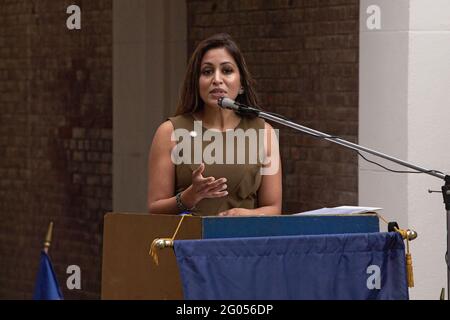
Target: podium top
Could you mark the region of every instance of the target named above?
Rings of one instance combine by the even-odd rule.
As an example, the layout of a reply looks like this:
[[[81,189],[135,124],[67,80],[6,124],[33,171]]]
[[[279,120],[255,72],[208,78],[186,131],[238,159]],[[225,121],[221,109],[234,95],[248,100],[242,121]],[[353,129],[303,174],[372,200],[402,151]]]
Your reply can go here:
[[[184,221],[185,227],[180,229],[191,228],[195,228],[199,239],[224,238],[247,237],[281,236],[294,235],[311,235],[379,232],[379,221],[376,213],[365,213],[363,214],[341,215],[288,215],[266,216],[234,217],[204,216],[187,216]],[[122,217],[122,219],[143,219],[151,221],[161,226],[161,230],[166,230],[168,231],[160,236],[169,237],[173,234],[173,224],[182,217],[178,215],[127,213],[108,213],[104,220]]]
[[[337,234],[352,233],[364,233],[379,232],[379,222],[376,214],[361,214],[357,215],[335,215],[319,216],[310,215],[306,216],[296,215],[267,216],[251,217],[205,217],[202,221],[202,238],[206,239],[211,238],[259,237],[272,236],[303,235]]]

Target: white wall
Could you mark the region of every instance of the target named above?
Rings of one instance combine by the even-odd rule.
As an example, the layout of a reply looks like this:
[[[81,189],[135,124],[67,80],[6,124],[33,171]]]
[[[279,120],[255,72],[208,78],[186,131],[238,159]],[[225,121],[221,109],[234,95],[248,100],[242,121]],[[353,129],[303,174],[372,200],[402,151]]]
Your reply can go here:
[[[445,171],[450,170],[450,144],[448,140],[450,112],[450,0],[435,0],[431,2],[424,0],[410,0],[409,63],[408,86],[409,90],[408,113],[409,133],[408,155],[411,162],[422,163],[430,168]],[[441,194],[428,194],[427,189],[440,190],[443,182],[435,178],[424,175],[409,177],[408,190],[408,208],[411,226],[415,226],[422,235],[412,249],[418,252],[415,265],[415,270],[418,275],[417,284],[418,288],[412,297],[431,299],[437,299],[441,287],[445,287],[447,279],[447,271],[444,258],[446,250],[446,215]]]
[[[408,23],[409,19],[408,0],[361,1],[360,8],[360,50],[359,83],[360,87],[359,98],[359,143],[365,146],[401,159],[407,159],[408,126],[407,121],[407,84],[408,62],[405,58],[408,54]],[[375,206],[384,207],[382,213],[390,220],[396,221],[402,226],[407,225],[408,221],[406,200],[407,194],[405,186],[407,182],[407,176],[389,173],[360,159],[359,164],[359,205]],[[377,4],[381,11],[381,29],[373,31],[367,29],[366,22],[368,15],[366,11],[371,4]],[[397,166],[377,158],[370,156],[370,159],[378,161],[384,165],[398,169]]]
[[[147,164],[148,150],[157,127],[175,109],[179,88],[185,72],[187,48],[187,30],[186,9],[185,0],[113,0],[113,155],[113,211],[118,212],[147,212],[146,204],[147,194]]]
[[[444,0],[433,1],[421,0],[362,0],[360,11],[360,95],[359,143],[425,168],[446,171],[450,170],[450,154],[447,150],[446,133],[450,114],[450,1]],[[427,175],[389,173],[360,160],[359,181],[359,205],[371,205],[385,208],[381,213],[390,221],[398,221],[401,227],[415,229],[420,235],[411,245],[416,287],[410,290],[411,299],[438,299],[442,287],[446,287],[447,277],[444,255],[446,250],[446,232],[445,211],[441,194],[428,194],[427,189],[440,190],[443,181]],[[366,10],[369,5],[378,5],[381,10],[381,30],[369,30],[366,25],[367,16]],[[392,168],[407,169],[383,161],[379,161]]]

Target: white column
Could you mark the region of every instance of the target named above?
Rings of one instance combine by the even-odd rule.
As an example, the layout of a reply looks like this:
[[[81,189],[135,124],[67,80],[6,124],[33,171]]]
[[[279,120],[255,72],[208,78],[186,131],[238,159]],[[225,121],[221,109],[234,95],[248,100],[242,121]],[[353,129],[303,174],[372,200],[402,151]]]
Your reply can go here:
[[[430,168],[450,172],[449,126],[450,112],[450,1],[446,0],[410,0],[409,70],[408,77],[408,133],[409,137],[408,150],[408,157],[411,162],[421,163]],[[446,250],[446,215],[441,193],[427,194],[428,189],[440,190],[443,181],[424,175],[410,175],[408,182],[408,210],[410,226],[417,228],[420,236],[413,246],[413,256],[415,260],[415,269],[417,276],[417,288],[412,292],[414,297],[428,299],[437,299],[441,288],[446,287],[447,273],[444,257]]]
[[[146,212],[147,186],[147,160],[149,147],[156,129],[175,108],[179,90],[184,74],[186,62],[187,39],[186,5],[184,0],[127,0],[113,0],[113,7],[113,123],[113,210],[117,212]]]
[[[387,0],[379,1],[361,1],[360,8],[360,57],[359,76],[360,80],[359,105],[359,143],[365,146],[401,159],[407,159],[407,107],[408,99],[407,95],[408,49],[408,23],[409,17],[408,0],[401,0],[395,1]],[[359,205],[378,206],[385,208],[381,213],[391,220],[397,221],[400,225],[404,226],[408,224],[407,209],[407,192],[405,187],[407,182],[407,175],[391,174],[360,159],[359,166]],[[381,29],[370,30],[367,25],[372,28],[373,11],[366,11],[370,7],[380,13]],[[390,167],[397,168],[399,167],[370,156],[370,158]]]
[[[359,140],[361,144],[420,166],[431,169],[450,170],[450,152],[446,151],[446,134],[450,112],[450,28],[450,2],[445,0],[434,1],[418,0],[362,0],[360,8],[360,77]],[[411,243],[416,287],[410,290],[411,299],[438,299],[441,287],[446,287],[446,267],[444,259],[446,248],[446,236],[445,209],[440,194],[428,194],[427,189],[439,190],[444,181],[424,174],[398,174],[389,172],[360,160],[359,179],[359,204],[384,207],[382,214],[390,221],[397,221],[401,227],[415,229],[419,234],[418,239]],[[374,5],[380,9],[380,29],[371,30],[374,11],[366,9]],[[410,169],[370,157],[386,166],[399,170]]]

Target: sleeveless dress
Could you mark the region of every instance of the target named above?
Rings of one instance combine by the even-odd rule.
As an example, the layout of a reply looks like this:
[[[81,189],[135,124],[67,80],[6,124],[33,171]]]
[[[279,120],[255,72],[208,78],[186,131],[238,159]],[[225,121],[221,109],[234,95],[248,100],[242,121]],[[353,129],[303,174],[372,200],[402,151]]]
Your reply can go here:
[[[192,211],[193,215],[207,216],[216,215],[223,211],[234,208],[240,208],[253,209],[258,207],[258,200],[257,193],[261,183],[261,174],[260,170],[264,159],[263,132],[265,125],[265,121],[259,118],[253,118],[241,117],[241,121],[236,128],[222,132],[214,129],[209,130],[201,126],[201,122],[195,120],[192,114],[185,114],[168,118],[174,126],[174,134],[173,138],[176,142],[178,149],[172,152],[172,159],[175,163],[175,194],[188,188],[192,183],[192,173],[203,162],[205,166],[203,177],[227,178],[227,196],[216,198],[206,198],[200,201]],[[222,147],[216,144],[214,149],[213,145],[218,139],[222,139]],[[246,139],[242,139],[243,133],[247,133]],[[205,134],[208,130],[209,136]]]

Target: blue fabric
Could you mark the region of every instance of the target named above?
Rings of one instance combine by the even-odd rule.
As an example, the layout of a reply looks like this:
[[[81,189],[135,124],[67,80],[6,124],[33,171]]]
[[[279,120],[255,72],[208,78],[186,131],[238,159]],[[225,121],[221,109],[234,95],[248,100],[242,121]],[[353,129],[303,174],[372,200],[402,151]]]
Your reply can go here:
[[[42,251],[41,254],[39,268],[37,276],[33,298],[35,300],[62,300],[63,298],[62,294],[59,287],[58,282],[49,257],[46,252]]]
[[[174,241],[174,248],[181,276],[185,300],[202,299],[230,300],[237,299],[257,300],[326,299],[409,299],[406,278],[405,250],[402,238],[397,233],[366,233],[360,234],[318,235],[269,237],[186,240]]]

